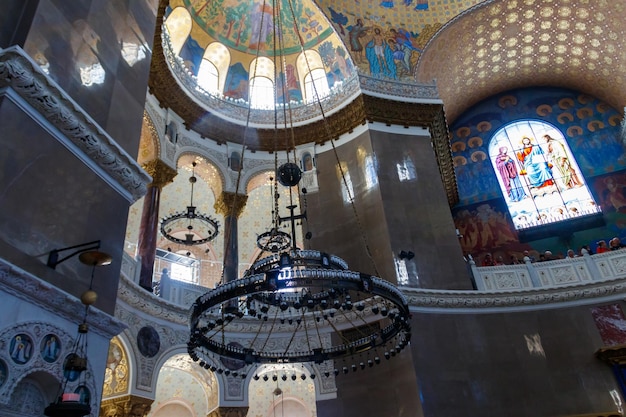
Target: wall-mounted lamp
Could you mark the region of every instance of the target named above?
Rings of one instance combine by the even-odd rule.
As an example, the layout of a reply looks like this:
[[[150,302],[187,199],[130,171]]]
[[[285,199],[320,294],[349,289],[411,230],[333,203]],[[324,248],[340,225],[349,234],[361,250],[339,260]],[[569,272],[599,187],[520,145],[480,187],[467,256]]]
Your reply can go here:
[[[47,266],[55,269],[57,265],[78,254],[81,254],[81,262],[88,265],[97,266],[103,266],[111,263],[111,257],[108,255],[96,250],[100,248],[100,240],[90,242],[59,249],[53,249],[49,254],[47,262]],[[75,249],[75,251],[59,259],[60,253],[71,250]],[[83,254],[90,254],[88,259],[83,260]]]
[[[399,254],[399,258],[402,260],[407,259],[405,260],[410,260],[414,258],[415,254],[411,251],[406,251],[402,250]]]

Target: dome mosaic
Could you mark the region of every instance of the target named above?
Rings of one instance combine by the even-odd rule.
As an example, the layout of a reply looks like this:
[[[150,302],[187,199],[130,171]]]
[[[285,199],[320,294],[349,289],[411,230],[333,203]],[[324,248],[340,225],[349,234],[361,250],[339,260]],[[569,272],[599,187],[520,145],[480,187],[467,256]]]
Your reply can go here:
[[[272,0],[244,2],[233,0],[221,0],[205,2],[192,2],[188,0],[171,0],[166,8],[162,29],[162,46],[168,65],[177,82],[193,99],[207,110],[219,114],[232,122],[260,127],[277,123],[281,126],[298,125],[320,117],[320,103],[326,113],[335,111],[353,99],[358,90],[358,78],[349,53],[329,22],[313,1]],[[289,118],[276,112],[275,108],[289,108]]]

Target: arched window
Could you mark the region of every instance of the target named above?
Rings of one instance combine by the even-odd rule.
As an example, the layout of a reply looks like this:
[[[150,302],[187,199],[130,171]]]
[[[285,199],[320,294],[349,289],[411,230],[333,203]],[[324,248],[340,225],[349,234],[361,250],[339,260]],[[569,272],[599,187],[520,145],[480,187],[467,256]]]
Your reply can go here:
[[[330,93],[328,82],[322,59],[319,53],[313,50],[307,50],[299,55],[296,62],[298,73],[301,78],[301,85],[304,85],[304,92],[305,102],[310,103],[315,102],[324,98]]]
[[[306,103],[315,103],[327,96],[330,91],[324,69],[318,68],[308,73],[305,77],[305,99]]]
[[[170,38],[172,53],[179,54],[181,49],[187,38],[191,32],[192,24],[192,19],[188,11],[183,7],[175,7],[165,21],[165,27]]]
[[[213,42],[206,47],[199,69],[197,77],[198,85],[208,92],[217,95],[223,92],[227,73],[230,63],[230,53],[227,47],[218,42]]]
[[[199,69],[197,77],[197,82],[200,87],[204,90],[209,93],[216,94],[220,92],[219,87],[219,73],[216,66],[210,61],[206,59],[202,59]]]
[[[268,57],[260,57],[253,60],[250,66],[250,105],[252,108],[263,109],[269,109],[273,110],[275,108],[274,87],[274,63]]]
[[[575,218],[596,213],[600,211],[586,184],[579,168],[561,131],[548,123],[532,120],[524,120],[510,123],[496,132],[489,144],[489,156],[516,229],[523,229]]]

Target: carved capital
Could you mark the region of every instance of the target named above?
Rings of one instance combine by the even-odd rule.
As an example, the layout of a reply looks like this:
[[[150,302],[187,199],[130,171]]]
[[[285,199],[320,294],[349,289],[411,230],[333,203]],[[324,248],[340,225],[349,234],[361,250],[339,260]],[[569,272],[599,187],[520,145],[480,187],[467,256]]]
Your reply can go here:
[[[129,395],[110,399],[106,399],[101,402],[100,416],[105,417],[145,417],[148,413],[154,400],[133,395]]]
[[[155,159],[150,161],[143,164],[142,167],[153,179],[153,180],[150,186],[155,187],[161,188],[170,183],[171,183],[177,174],[177,171],[159,159]]]
[[[206,417],[246,417],[248,411],[248,407],[218,407],[210,412]]]
[[[228,192],[222,192],[214,205],[216,212],[225,216],[234,216],[238,218],[242,212],[246,204],[248,196],[240,194]]]

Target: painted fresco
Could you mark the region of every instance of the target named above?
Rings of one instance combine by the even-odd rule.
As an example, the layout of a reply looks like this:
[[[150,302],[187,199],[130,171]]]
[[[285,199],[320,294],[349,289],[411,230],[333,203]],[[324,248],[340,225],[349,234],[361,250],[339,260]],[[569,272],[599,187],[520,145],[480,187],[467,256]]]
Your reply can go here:
[[[626,153],[619,137],[622,116],[617,110],[594,98],[569,90],[554,88],[513,90],[480,103],[459,118],[451,128],[451,148],[458,183],[460,202],[453,210],[455,222],[462,235],[461,244],[465,252],[479,258],[488,252],[497,253],[506,260],[524,250],[533,250],[536,256],[550,249],[555,255],[571,247],[577,249],[584,244],[590,244],[593,250],[597,240],[626,236]],[[521,243],[512,218],[507,209],[507,203],[518,201],[530,201],[552,195],[552,191],[572,192],[583,189],[584,182],[590,190],[583,200],[591,207],[594,203],[603,214],[604,226],[593,225],[587,227],[573,226],[568,229],[566,220],[559,233]],[[545,122],[552,130],[547,133],[557,140],[548,142],[543,138],[543,132],[532,137],[526,146],[521,142],[523,134],[511,134],[511,142],[494,145],[491,141],[493,136],[508,123],[519,120]],[[541,160],[542,170],[551,172],[550,178],[542,178],[539,166],[532,183],[528,176],[529,165],[524,163],[525,156],[530,155],[531,145],[538,147],[536,161]],[[509,228],[499,227],[496,232],[503,235],[496,239],[493,227],[484,228],[484,223],[492,215],[501,223],[504,217]],[[556,162],[557,144],[568,161],[570,169],[559,170]],[[477,220],[475,227],[467,224]],[[508,184],[503,175],[509,175]],[[469,233],[462,232],[469,227]]]
[[[626,318],[619,304],[609,304],[611,305],[599,306],[591,308],[591,313],[604,345],[607,346],[613,346],[626,344]]]
[[[452,1],[405,0],[386,1],[376,0],[318,0],[318,4],[329,18],[350,52],[353,60],[358,67],[360,73],[380,78],[401,80],[405,82],[414,81],[414,69],[425,45],[443,24],[480,2],[479,0]]]
[[[291,2],[284,0],[273,2],[258,0],[243,2],[235,0],[219,0],[203,1],[181,0],[182,5],[189,11],[196,25],[213,38],[230,48],[254,55],[258,49],[265,51],[269,56],[273,55],[275,45],[286,54],[292,54],[301,52],[301,39],[304,44],[304,49],[310,49],[329,37],[333,32],[326,19],[317,6],[311,1],[303,1]],[[279,39],[274,39],[274,25],[292,28],[297,28],[299,32],[291,31],[284,31]],[[177,2],[171,2],[172,7]]]

